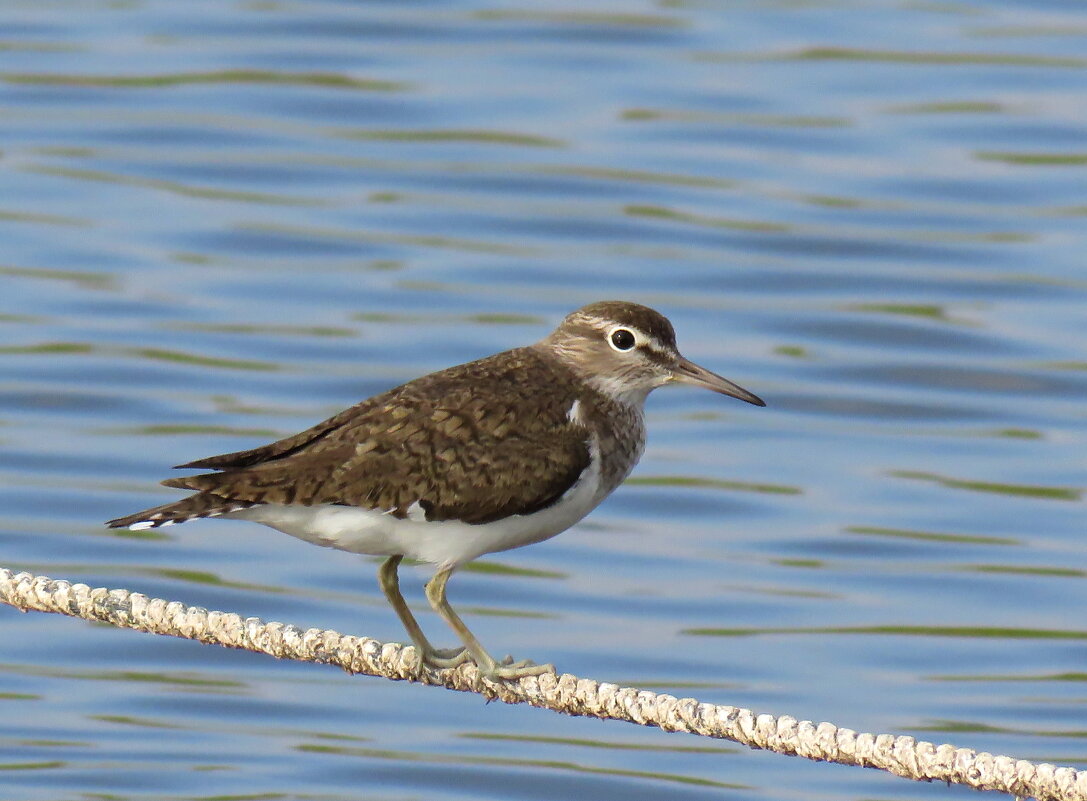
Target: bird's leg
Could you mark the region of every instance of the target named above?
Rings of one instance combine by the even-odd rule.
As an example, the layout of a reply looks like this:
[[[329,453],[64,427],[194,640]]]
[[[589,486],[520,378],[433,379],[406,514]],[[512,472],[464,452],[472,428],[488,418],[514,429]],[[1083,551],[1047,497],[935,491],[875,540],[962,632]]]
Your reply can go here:
[[[388,601],[401,620],[420,656],[420,668],[425,664],[440,668],[454,667],[466,661],[470,655],[464,647],[453,649],[435,649],[423,633],[400,591],[399,587],[397,569],[403,557],[395,554],[383,562],[379,570],[379,583]]]
[[[434,609],[460,637],[483,677],[493,680],[518,678],[546,673],[554,673],[554,668],[551,664],[538,665],[528,660],[513,663],[508,660],[497,662],[492,658],[450,605],[446,596],[446,586],[454,568],[444,568],[439,570],[425,587],[427,598]]]

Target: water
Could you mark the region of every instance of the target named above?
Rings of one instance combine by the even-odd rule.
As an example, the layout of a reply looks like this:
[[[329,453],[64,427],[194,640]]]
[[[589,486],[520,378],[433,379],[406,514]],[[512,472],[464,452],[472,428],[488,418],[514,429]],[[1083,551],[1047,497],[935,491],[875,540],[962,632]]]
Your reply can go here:
[[[5,4],[0,63],[0,510],[4,566],[305,625],[402,640],[368,560],[307,545],[258,526],[212,520],[142,536],[106,530],[101,521],[177,496],[155,484],[173,464],[290,434],[366,396],[420,374],[542,337],[565,312],[592,299],[625,298],[657,306],[675,321],[684,353],[768,399],[764,410],[695,390],[662,390],[649,399],[649,448],[633,479],[577,528],[543,545],[493,556],[453,579],[449,594],[494,651],[555,662],[562,671],[767,711],[1084,767],[1085,507],[1087,268],[1087,12],[1071,2],[672,2],[578,6],[549,3],[15,3]],[[39,615],[0,611],[1,796],[20,799],[343,798],[940,798],[968,793],[647,730],[481,703],[481,699]],[[405,592],[439,642],[453,644],[422,599],[423,570],[404,571]]]

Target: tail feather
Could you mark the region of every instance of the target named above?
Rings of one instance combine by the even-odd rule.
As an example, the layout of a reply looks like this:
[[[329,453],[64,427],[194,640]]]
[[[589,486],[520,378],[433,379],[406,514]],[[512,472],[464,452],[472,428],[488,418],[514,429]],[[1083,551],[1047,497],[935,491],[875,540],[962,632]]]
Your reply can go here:
[[[108,521],[106,525],[112,528],[127,528],[131,530],[144,530],[186,522],[193,519],[218,516],[256,505],[251,502],[231,500],[208,492],[201,492],[178,501],[150,508],[127,516]]]

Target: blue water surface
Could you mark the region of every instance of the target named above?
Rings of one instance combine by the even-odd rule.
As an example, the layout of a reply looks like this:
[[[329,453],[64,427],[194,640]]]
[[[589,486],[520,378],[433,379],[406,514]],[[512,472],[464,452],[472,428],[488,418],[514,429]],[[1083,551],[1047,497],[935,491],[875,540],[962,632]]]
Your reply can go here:
[[[871,731],[892,733],[1085,768],[1087,413],[1087,12],[1080,3],[670,0],[655,3],[459,2],[11,2],[0,32],[0,566],[272,619],[398,641],[405,637],[376,584],[374,560],[310,546],[254,524],[210,520],[141,535],[104,529],[102,521],[179,496],[157,484],[175,464],[285,436],[369,395],[424,373],[543,337],[569,309],[610,297],[648,303],[673,319],[685,354],[766,398],[766,410],[691,389],[664,389],[649,398],[649,447],[633,478],[589,518],[549,543],[489,557],[453,578],[449,594],[488,646],[589,677]],[[629,726],[483,702],[480,698],[0,607],[0,797],[16,799],[884,799],[972,797],[968,792]],[[404,570],[404,591],[436,641],[453,644],[421,594],[425,569]]]

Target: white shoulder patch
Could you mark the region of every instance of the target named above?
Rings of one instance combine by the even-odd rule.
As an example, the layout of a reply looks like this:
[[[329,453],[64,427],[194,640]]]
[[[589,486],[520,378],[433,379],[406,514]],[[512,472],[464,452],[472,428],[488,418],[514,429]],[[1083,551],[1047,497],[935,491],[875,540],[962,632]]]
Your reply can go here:
[[[581,405],[580,400],[575,399],[567,413],[567,418],[569,422],[578,425],[584,425],[584,420],[581,413]]]
[[[414,522],[427,522],[426,512],[419,501],[415,501],[406,510],[407,519]]]

